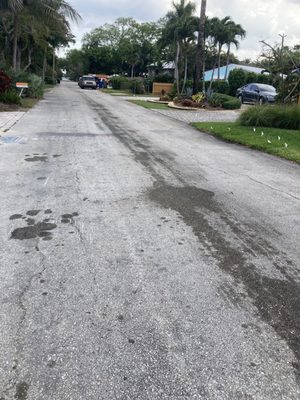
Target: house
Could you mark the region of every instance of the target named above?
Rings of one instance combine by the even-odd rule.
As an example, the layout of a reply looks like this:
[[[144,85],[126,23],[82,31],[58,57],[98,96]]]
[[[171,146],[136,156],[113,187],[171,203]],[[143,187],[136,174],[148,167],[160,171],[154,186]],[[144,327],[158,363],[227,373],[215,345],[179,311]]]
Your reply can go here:
[[[248,72],[256,73],[257,74],[268,73],[265,69],[251,66],[247,65],[230,64],[228,65],[227,76],[227,80],[229,75],[229,74],[232,70],[237,69],[242,69]],[[213,74],[213,80],[217,80],[218,78],[218,68],[215,68],[215,70],[212,69],[204,72],[204,80],[207,81],[211,81]],[[223,80],[225,79],[226,67],[227,66],[222,66],[220,69],[220,79]]]
[[[147,66],[147,72],[149,76],[154,76],[161,73],[162,74],[164,74],[174,76],[175,67],[175,63],[173,62],[165,62],[161,64],[161,68],[156,62],[155,64],[151,64]]]

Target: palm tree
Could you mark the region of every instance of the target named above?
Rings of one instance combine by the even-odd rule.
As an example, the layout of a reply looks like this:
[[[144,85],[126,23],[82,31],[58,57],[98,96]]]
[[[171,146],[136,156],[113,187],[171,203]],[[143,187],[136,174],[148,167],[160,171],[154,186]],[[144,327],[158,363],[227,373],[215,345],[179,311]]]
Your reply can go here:
[[[183,49],[185,53],[185,78],[187,75],[187,44],[191,39],[195,30],[195,19],[193,16],[195,9],[195,3],[185,0],[180,0],[180,2],[178,3],[173,2],[173,10],[167,13],[166,18],[166,24],[162,34],[162,43],[166,44],[170,44],[174,43],[176,47],[175,66],[175,79],[177,87],[177,93],[179,93],[179,86],[180,82],[179,75],[179,66],[180,56]]]
[[[201,0],[201,4],[198,35],[197,44],[196,55],[195,68],[194,91],[196,94],[199,90],[199,86],[201,77],[203,73],[204,68],[205,48],[205,34],[206,14],[206,10],[207,0]],[[205,91],[205,84],[203,80],[203,91]]]
[[[17,64],[18,42],[22,28],[20,20],[21,20],[22,11],[27,10],[30,15],[38,19],[42,19],[46,22],[48,20],[57,21],[58,25],[61,21],[61,20],[66,18],[77,22],[81,17],[73,7],[69,3],[64,0],[26,0],[28,1],[20,0],[2,0],[0,3],[0,9],[11,14],[13,19],[13,53],[12,62],[13,70],[17,71]]]
[[[238,42],[237,37],[239,37],[242,39],[246,36],[246,32],[242,27],[240,24],[235,24],[232,20],[231,23],[227,25],[227,38],[226,42],[227,48],[227,57],[225,74],[224,79],[226,80],[227,78],[229,61],[230,57],[230,52],[231,46],[233,43],[237,49],[239,45],[239,40]]]

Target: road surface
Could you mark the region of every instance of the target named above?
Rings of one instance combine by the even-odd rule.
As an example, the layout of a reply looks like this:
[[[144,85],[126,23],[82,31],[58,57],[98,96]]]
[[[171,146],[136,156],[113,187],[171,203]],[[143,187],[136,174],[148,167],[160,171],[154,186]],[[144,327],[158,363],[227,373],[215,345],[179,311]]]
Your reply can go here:
[[[114,97],[78,88],[76,84],[64,82],[51,92],[7,133],[0,147],[1,210],[0,293],[0,400],[35,400],[192,399],[215,400],[295,400],[300,398],[299,234],[300,204],[299,165],[236,145],[225,143],[195,130],[187,125]]]

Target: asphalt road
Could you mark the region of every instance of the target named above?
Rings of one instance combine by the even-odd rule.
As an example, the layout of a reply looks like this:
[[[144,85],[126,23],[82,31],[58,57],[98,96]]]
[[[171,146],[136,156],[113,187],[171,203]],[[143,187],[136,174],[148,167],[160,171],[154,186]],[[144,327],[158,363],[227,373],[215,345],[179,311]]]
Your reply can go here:
[[[0,400],[109,400],[118,399],[291,400],[300,398],[300,303],[299,276],[300,166],[275,157],[223,142],[195,130],[182,123],[129,103],[119,98],[79,89],[75,84],[62,82],[8,132],[10,140],[0,146],[0,247]]]

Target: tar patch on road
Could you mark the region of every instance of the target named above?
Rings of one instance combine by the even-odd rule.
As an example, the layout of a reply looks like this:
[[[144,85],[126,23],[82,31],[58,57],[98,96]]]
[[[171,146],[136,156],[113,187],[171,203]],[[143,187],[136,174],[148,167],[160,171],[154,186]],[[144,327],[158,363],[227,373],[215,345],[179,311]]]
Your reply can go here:
[[[248,244],[248,251],[254,249],[257,258],[266,256],[266,247],[268,252],[267,256],[271,259],[276,251],[269,243],[260,249],[255,238],[248,238],[241,228],[237,233],[237,226],[225,216],[223,211],[213,198],[214,193],[194,187],[176,187],[165,185],[156,185],[149,192],[149,198],[164,208],[173,210],[180,214],[186,224],[190,226],[202,245],[209,250],[222,270],[234,277],[235,281],[242,284],[258,310],[260,317],[272,327],[280,337],[284,339],[296,357],[297,362],[292,364],[297,379],[300,384],[300,305],[300,285],[287,275],[282,280],[265,276],[254,263],[250,262],[247,256],[247,248],[231,242],[226,238],[222,230],[209,222],[209,217],[212,218],[214,214],[222,215],[229,229],[238,235],[237,241]],[[282,256],[282,262],[286,264],[285,268],[288,272],[290,261]]]
[[[28,399],[28,393],[29,385],[25,382],[19,382],[16,387],[16,391],[15,396],[14,396],[16,400],[24,400]]]
[[[20,240],[27,240],[31,239],[40,238],[45,241],[51,240],[53,237],[53,230],[57,229],[57,225],[52,218],[46,218],[41,221],[37,221],[33,218],[27,218],[21,214],[14,214],[8,219],[13,220],[24,219],[28,226],[19,227],[14,229],[11,234],[11,239]],[[78,212],[74,212],[71,214],[63,214],[61,222],[64,223],[74,223],[74,217],[79,216]],[[26,216],[37,216],[42,210],[30,210],[26,212]],[[44,214],[48,215],[52,213],[51,209],[44,210]]]
[[[27,157],[26,156],[25,161],[32,162],[39,162],[37,161],[46,162],[48,159],[48,157],[44,155],[35,155],[33,156]]]

